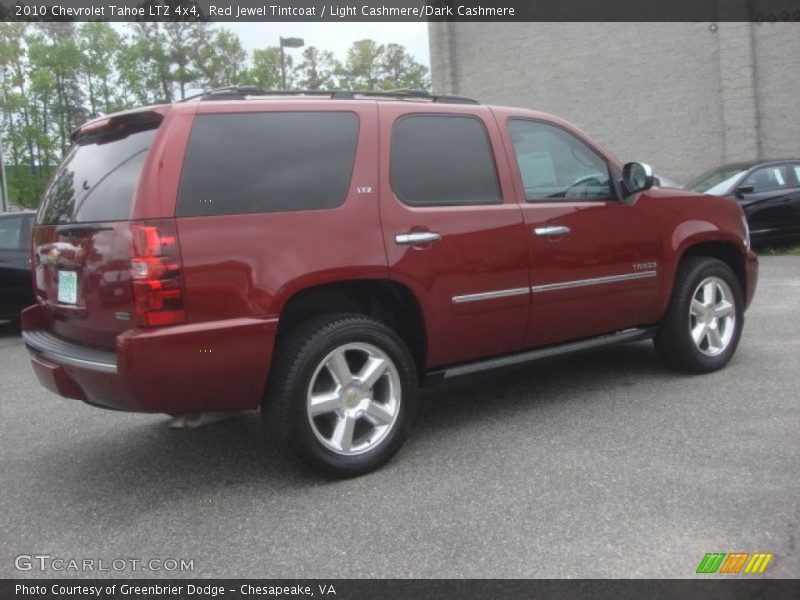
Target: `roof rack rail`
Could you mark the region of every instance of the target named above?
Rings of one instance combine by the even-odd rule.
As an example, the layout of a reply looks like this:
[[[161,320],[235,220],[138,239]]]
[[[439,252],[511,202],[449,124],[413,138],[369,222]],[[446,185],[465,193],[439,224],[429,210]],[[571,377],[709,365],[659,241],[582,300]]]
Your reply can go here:
[[[477,100],[463,96],[453,95],[433,95],[424,90],[404,89],[382,90],[334,90],[330,91],[312,90],[265,90],[257,86],[243,84],[236,86],[231,86],[209,90],[186,98],[182,102],[193,100],[206,101],[229,100],[241,100],[253,96],[318,96],[344,100],[362,98],[386,98],[424,100],[443,103],[480,104]]]

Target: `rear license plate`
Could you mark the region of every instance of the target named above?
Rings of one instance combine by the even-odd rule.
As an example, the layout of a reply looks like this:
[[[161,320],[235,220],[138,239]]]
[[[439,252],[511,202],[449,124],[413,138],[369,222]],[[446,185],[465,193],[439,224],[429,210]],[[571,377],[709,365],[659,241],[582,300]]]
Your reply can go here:
[[[58,302],[66,304],[77,304],[77,272],[73,271],[59,271],[58,284]]]

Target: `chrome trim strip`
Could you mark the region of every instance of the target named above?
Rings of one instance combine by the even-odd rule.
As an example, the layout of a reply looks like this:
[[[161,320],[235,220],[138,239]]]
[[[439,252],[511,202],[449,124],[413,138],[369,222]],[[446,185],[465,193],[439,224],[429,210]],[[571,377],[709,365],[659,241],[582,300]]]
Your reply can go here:
[[[529,292],[529,288],[525,287],[526,288],[518,288],[479,293],[455,296],[451,299],[454,304],[459,304],[486,300],[521,295],[527,295]]]
[[[476,362],[448,368],[437,373],[445,379],[466,375],[488,370],[499,368],[590,350],[622,343],[644,340],[653,337],[657,329],[655,326],[647,328],[636,328],[624,330],[615,333],[573,342],[523,352],[516,354]],[[434,378],[437,371],[428,376]]]
[[[531,288],[532,293],[538,293],[556,290],[565,289],[604,284],[655,277],[658,271],[652,270],[648,270],[634,273],[594,278],[533,286]]]
[[[22,334],[23,340],[27,347],[32,353],[43,356],[59,363],[100,372],[117,374],[116,355],[112,352],[87,348],[67,342],[45,331],[24,331]]]

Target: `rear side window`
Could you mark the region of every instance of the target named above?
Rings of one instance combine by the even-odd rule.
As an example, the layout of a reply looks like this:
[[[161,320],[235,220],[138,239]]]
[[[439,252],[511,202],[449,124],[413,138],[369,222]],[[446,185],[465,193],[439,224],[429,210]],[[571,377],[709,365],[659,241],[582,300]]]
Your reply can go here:
[[[751,174],[743,181],[741,185],[752,185],[754,188],[754,193],[766,192],[779,190],[791,187],[789,183],[789,175],[786,166],[772,166],[758,169]]]
[[[203,115],[195,117],[182,173],[177,212],[179,216],[194,216],[330,209],[341,205],[346,198],[352,174],[358,137],[358,116],[349,112],[271,112]]]
[[[487,133],[482,122],[476,118],[468,116],[433,115],[414,115],[401,118],[394,124],[391,142],[391,183],[394,192],[403,203],[415,206],[472,205],[501,203],[501,198],[495,166]]]
[[[110,136],[100,135],[90,137],[73,145],[56,171],[44,195],[37,220],[41,224],[127,220],[130,216],[135,191],[148,150],[157,130],[151,129],[117,132]]]

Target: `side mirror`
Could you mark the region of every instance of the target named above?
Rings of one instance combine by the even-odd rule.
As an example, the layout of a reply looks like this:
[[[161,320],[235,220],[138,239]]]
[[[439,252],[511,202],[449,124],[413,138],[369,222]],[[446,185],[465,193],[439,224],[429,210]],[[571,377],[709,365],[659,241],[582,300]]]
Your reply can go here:
[[[655,179],[652,167],[646,164],[637,162],[629,162],[624,165],[622,173],[622,178],[621,183],[625,197],[629,197],[635,194],[651,188],[655,184]]]
[[[750,194],[755,192],[755,185],[740,185],[735,188],[734,193],[737,198],[743,199],[745,194]]]

